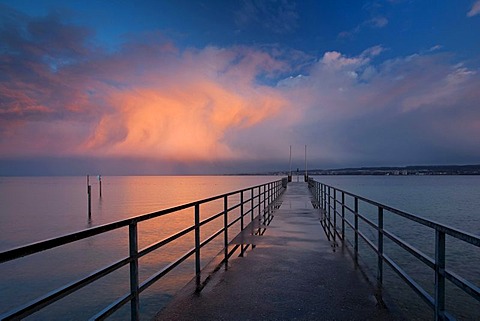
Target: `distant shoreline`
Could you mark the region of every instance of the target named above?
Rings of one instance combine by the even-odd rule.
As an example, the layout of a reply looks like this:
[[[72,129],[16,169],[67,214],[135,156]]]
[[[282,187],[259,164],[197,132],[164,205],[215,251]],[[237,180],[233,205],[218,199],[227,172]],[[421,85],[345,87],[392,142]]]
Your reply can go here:
[[[408,176],[413,175],[417,176],[436,175],[480,175],[480,165],[433,165],[431,166],[415,166],[393,167],[367,167],[351,168],[329,169],[316,169],[308,170],[308,176],[327,175],[346,175],[395,176]],[[280,171],[276,172],[264,173],[264,175],[288,175],[288,171]],[[298,175],[304,175],[304,170],[299,170]],[[239,175],[263,175],[259,173],[258,173],[256,174],[237,174]],[[296,175],[296,170],[291,174]]]

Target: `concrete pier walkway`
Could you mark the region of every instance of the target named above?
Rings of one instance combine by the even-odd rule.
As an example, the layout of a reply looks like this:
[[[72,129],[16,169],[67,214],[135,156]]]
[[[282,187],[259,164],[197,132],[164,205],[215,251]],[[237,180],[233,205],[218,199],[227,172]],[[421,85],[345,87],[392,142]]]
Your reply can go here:
[[[254,249],[248,251],[244,257],[231,258],[227,272],[222,270],[216,273],[200,294],[194,294],[191,288],[186,288],[164,309],[156,316],[156,320],[391,320],[399,319],[377,304],[372,285],[367,282],[350,257],[339,247],[335,251],[326,237],[319,221],[320,212],[312,206],[312,199],[306,183],[289,183],[286,192],[282,195],[280,208],[273,213],[274,218],[263,235],[254,236],[243,234],[233,241],[257,245]]]

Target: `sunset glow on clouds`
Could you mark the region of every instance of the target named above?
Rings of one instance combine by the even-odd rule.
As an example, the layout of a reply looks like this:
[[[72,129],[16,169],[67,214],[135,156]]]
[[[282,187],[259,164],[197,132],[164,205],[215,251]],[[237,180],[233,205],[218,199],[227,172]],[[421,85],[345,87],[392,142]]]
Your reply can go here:
[[[361,46],[355,51],[326,48],[315,53],[279,44],[208,43],[203,46],[190,46],[159,30],[130,34],[117,46],[110,48],[99,45],[94,28],[71,22],[57,13],[33,16],[7,6],[2,6],[0,74],[0,158],[7,160],[53,157],[109,159],[151,159],[171,164],[192,163],[190,172],[214,171],[197,164],[234,164],[237,172],[252,170],[255,163],[277,170],[288,162],[288,146],[293,145],[299,159],[304,145],[308,144],[312,166],[320,168],[348,166],[460,163],[480,163],[480,81],[478,47],[474,55],[467,57],[437,43],[413,49],[407,54],[396,54],[390,44],[381,42]],[[352,41],[366,31],[393,28],[395,18],[370,13],[357,23],[338,27],[338,32],[332,34],[332,41]],[[272,15],[264,26],[256,26],[267,31],[284,19],[291,24],[276,32],[287,36],[301,27],[301,10],[291,2],[286,16]],[[249,23],[261,23],[261,18],[246,19],[245,12],[266,15],[270,7],[259,7],[249,0],[247,7],[235,14],[236,34],[249,30]],[[474,4],[462,13],[463,20],[479,25]],[[337,37],[343,31],[352,29],[348,37]]]

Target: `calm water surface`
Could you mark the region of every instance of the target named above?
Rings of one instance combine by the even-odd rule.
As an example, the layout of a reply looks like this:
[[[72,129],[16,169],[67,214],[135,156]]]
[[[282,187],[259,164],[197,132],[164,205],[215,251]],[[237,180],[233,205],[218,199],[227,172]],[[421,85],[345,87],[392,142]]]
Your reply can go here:
[[[410,213],[480,236],[480,176],[316,176],[316,180]],[[480,248],[446,236],[446,267],[480,287]],[[384,212],[384,228],[398,236],[434,259],[435,234],[433,230],[399,217],[389,212]],[[423,320],[432,318],[431,310],[399,278],[385,263],[384,285],[393,297],[401,298],[397,303],[405,311],[409,319]],[[434,275],[432,270],[388,239],[384,239],[384,253],[401,264],[402,268],[429,292],[433,297],[434,289]],[[446,285],[446,298],[447,310],[454,313],[460,320],[480,320],[480,303],[464,293],[447,280]],[[370,271],[371,276],[376,276],[376,257],[370,248],[361,241],[359,247],[361,259]],[[372,221],[377,222],[377,208],[360,203],[359,211]],[[377,232],[360,220],[359,227],[370,240],[376,244]],[[350,230],[346,237],[353,241],[353,234]],[[348,220],[353,223],[353,215],[347,215]],[[352,200],[349,207],[353,208]]]
[[[85,177],[78,177],[0,178],[0,251],[18,246],[118,220],[275,180],[280,177],[252,176],[231,176],[157,177],[146,176],[142,177],[102,177],[103,194],[100,199],[98,182],[94,176],[90,178],[92,189],[92,219],[88,221],[86,185]],[[417,215],[464,230],[480,236],[480,176],[317,176],[317,180]],[[24,303],[128,255],[128,230],[124,229],[85,240],[37,255],[0,265],[0,314],[11,308]],[[84,320],[97,312],[129,290],[128,267],[90,285],[73,295],[32,316],[28,320]],[[183,267],[142,294],[141,299],[142,318],[147,319],[153,316],[178,289],[192,278],[193,262],[187,261]],[[170,235],[194,221],[190,210],[165,218],[161,218],[139,225],[140,248]],[[470,281],[478,286],[480,282],[480,252],[472,246],[465,246],[447,238],[447,267],[467,272]],[[429,255],[433,255],[433,234],[429,230],[386,215],[385,227],[397,234]],[[193,245],[193,237],[188,237],[140,260],[140,279],[144,279],[167,264],[175,256],[183,253]],[[430,312],[407,287],[407,289],[387,270],[385,274],[386,286],[410,300],[398,303],[421,319],[432,316]],[[386,242],[385,247],[395,259],[405,262],[407,271],[417,277],[417,281],[431,291],[433,274],[410,256],[395,249],[393,245]],[[460,315],[464,319],[474,319],[480,315],[479,303],[467,298],[449,309],[474,312]],[[375,260],[366,247],[361,245],[362,258],[367,266],[375,267]],[[216,213],[222,207],[221,203],[202,208],[202,212]],[[128,319],[128,306],[116,314],[113,319]],[[460,295],[451,284],[446,299]],[[374,218],[375,208],[363,207],[362,211]],[[211,249],[206,248],[203,253],[214,255],[219,251],[213,244]],[[375,241],[375,233],[366,226],[367,234]]]
[[[0,177],[0,251],[107,223],[159,210],[279,179],[279,177],[257,176],[223,176],[161,177],[143,176],[139,177],[102,177],[102,197],[99,196],[99,185],[96,177],[89,177],[92,188],[92,218],[88,221],[86,183],[86,177]],[[11,262],[0,265],[0,314],[10,309],[84,276],[128,255],[128,229],[124,228]],[[33,320],[84,320],[96,313],[129,290],[128,266],[86,287],[77,293],[61,300],[29,318]],[[143,292],[141,298],[142,319],[152,317],[172,295],[192,277],[193,263],[188,259],[182,266],[156,285]],[[139,249],[173,234],[177,231],[193,224],[193,210],[184,211],[139,224]],[[190,249],[194,243],[190,234],[142,258],[139,263],[140,282]],[[202,264],[209,263],[205,256],[218,254],[222,240],[205,247],[202,251]],[[202,216],[212,215],[222,210],[223,202],[217,202],[201,208]],[[114,319],[123,320],[128,319],[129,305],[115,314]],[[220,227],[206,225],[202,234],[209,235]]]

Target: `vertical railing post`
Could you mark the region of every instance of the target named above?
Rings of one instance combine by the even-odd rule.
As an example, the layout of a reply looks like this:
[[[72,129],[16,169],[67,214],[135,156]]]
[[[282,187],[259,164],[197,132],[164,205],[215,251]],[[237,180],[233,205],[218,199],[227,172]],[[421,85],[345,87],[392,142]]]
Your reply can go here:
[[[324,204],[325,218],[325,222],[327,218],[327,192],[326,187],[328,186],[324,185],[323,186],[323,200]]]
[[[434,320],[444,320],[445,318],[444,311],[445,313],[445,247],[445,233],[436,229],[435,232],[435,303]]]
[[[321,184],[321,193],[320,191],[321,197],[321,203],[322,213],[323,215],[322,220],[326,219],[325,218],[325,214],[324,197],[324,184]]]
[[[241,231],[243,231],[244,227],[244,191],[242,190],[240,194],[240,219]]]
[[[321,200],[320,190],[321,186],[320,183],[316,182],[316,198],[318,203],[321,204],[320,201],[321,203],[320,198]]]
[[[377,283],[380,287],[383,282],[383,223],[384,219],[383,214],[383,208],[379,206],[378,209],[378,227],[377,225],[378,233],[378,241],[377,248],[378,252],[377,261]]]
[[[272,198],[272,183],[269,183],[268,194],[268,206],[271,212]]]
[[[269,184],[265,184],[264,187],[264,219],[266,224],[268,220],[268,210],[269,210],[268,206]]]
[[[200,204],[196,202],[194,211],[195,219],[194,217],[195,223],[195,265],[196,285],[196,290],[198,293],[201,289],[201,263],[200,242]]]
[[[240,223],[241,233],[244,229],[244,192],[242,189],[240,196]],[[244,245],[242,242],[241,247],[241,249],[240,256],[243,257],[244,249]]]
[[[327,194],[328,199],[327,203],[328,211],[327,210],[328,216],[328,223],[327,221],[328,228],[328,232],[330,236],[331,234],[331,188],[332,187],[328,186],[328,196]]]
[[[336,230],[337,224],[336,226],[337,208],[337,201],[336,197],[337,191],[335,187],[334,189],[334,196],[333,203],[334,201],[333,215],[334,213],[333,222],[333,236],[334,244],[336,241]]]
[[[254,220],[254,188],[252,188],[250,189],[251,199],[251,212],[250,210],[251,218],[251,222],[255,221]],[[253,232],[253,229],[252,230]]]
[[[267,223],[270,217],[271,209],[271,197],[270,199],[271,193],[271,183],[268,183],[267,197],[267,214]]]
[[[264,225],[266,222],[265,218],[266,212],[266,198],[267,188],[267,184],[264,184],[263,187],[262,199],[263,207],[263,215]]]
[[[129,225],[129,245],[130,267],[130,289],[132,297],[131,300],[131,320],[139,320],[139,287],[138,264],[138,237],[137,224],[138,223],[134,222]]]
[[[257,194],[258,200],[258,213],[259,225],[261,225],[262,220],[261,211],[261,184],[258,188],[258,196]],[[260,228],[260,226],[258,227]]]
[[[323,184],[320,183],[319,186],[319,201],[320,207],[323,211]]]
[[[355,259],[357,262],[358,256],[358,209],[359,211],[358,203],[358,199],[359,198],[355,197],[354,202],[354,233],[355,231],[354,238],[354,253]]]
[[[321,205],[322,210],[324,210],[324,199],[323,190],[324,186],[322,183],[320,186],[320,193],[321,201],[320,199]]]
[[[342,190],[342,201],[341,199],[342,205],[342,214],[341,212],[342,218],[342,224],[341,228],[342,240],[343,243],[345,240],[345,194]]]
[[[228,198],[226,194],[224,197],[224,254],[225,266],[225,270],[229,269],[228,268]]]

